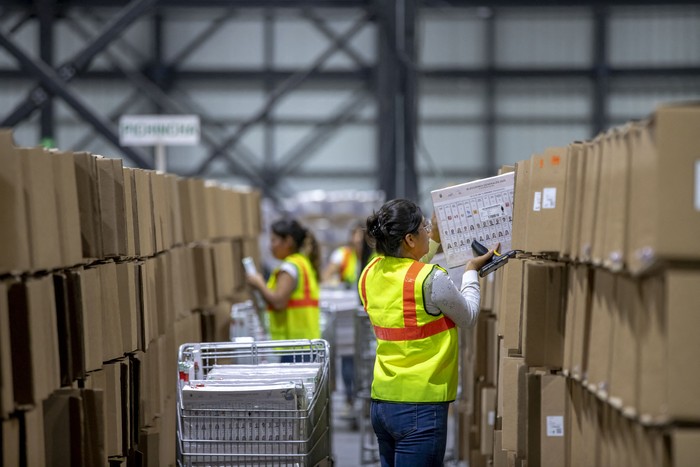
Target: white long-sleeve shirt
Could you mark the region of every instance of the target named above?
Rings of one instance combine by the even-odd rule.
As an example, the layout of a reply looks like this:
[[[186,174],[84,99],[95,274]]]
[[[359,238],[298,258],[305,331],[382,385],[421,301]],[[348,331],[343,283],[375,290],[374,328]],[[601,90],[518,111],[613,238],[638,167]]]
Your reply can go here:
[[[477,271],[470,270],[463,273],[459,290],[449,275],[442,270],[435,268],[426,279],[423,286],[423,294],[425,301],[426,310],[429,314],[436,315],[441,312],[448,317],[460,328],[469,328],[475,325],[478,317],[480,306],[480,289]],[[431,239],[429,251],[420,261],[429,262],[435,254],[439,245]]]

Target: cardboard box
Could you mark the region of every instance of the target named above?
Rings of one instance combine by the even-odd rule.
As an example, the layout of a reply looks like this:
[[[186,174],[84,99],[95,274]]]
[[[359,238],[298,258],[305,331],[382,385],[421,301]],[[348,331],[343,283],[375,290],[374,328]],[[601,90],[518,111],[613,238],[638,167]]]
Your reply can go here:
[[[628,222],[630,167],[630,155],[627,135],[630,127],[628,126],[611,130],[609,137],[610,163],[608,168],[610,180],[607,215],[605,221],[605,234],[602,257],[604,267],[614,271],[624,270]]]
[[[116,362],[104,364],[102,371],[96,372],[93,376],[93,381],[94,389],[101,389],[104,394],[104,422],[105,444],[105,452],[106,456],[121,456],[125,455],[123,447],[123,431],[122,404],[122,393],[125,388],[122,381],[121,360]]]
[[[167,197],[169,201],[168,205],[170,210],[170,223],[172,227],[172,236],[173,246],[178,246],[184,244],[184,238],[182,212],[182,207],[180,197],[178,177],[170,174],[166,174],[166,185]]]
[[[202,245],[196,245],[190,249],[193,258],[194,272],[196,284],[197,299],[196,303],[198,308],[204,308],[213,306],[216,302],[214,287],[214,273],[212,261],[212,246],[204,244]]]
[[[600,163],[599,176],[596,201],[594,209],[593,234],[591,245],[591,262],[596,265],[602,265],[605,248],[605,241],[610,204],[612,200],[611,195],[612,185],[617,182],[612,179],[613,154],[612,147],[613,132],[611,130],[598,137],[596,146],[599,153]]]
[[[189,293],[190,285],[190,279],[192,271],[187,269],[186,251],[185,247],[179,246],[170,251],[171,270],[172,278],[173,315],[175,320],[181,319],[190,315],[191,303],[191,298]]]
[[[173,308],[172,277],[172,269],[169,251],[155,257],[155,263],[156,267],[155,272],[156,286],[155,290],[156,294],[157,328],[160,336],[172,327],[175,317]]]
[[[138,293],[138,265],[134,262],[116,263],[117,284],[122,348],[124,353],[130,353],[136,351],[139,347],[139,329],[141,325],[140,316],[140,296]]]
[[[57,216],[61,258],[63,267],[77,265],[83,261],[81,240],[79,207],[75,164],[72,153],[53,151],[51,157],[53,164],[55,188],[55,194],[58,216]]]
[[[85,371],[93,371],[101,368],[103,359],[103,331],[102,292],[100,272],[101,268],[86,268],[78,273],[78,277],[80,282],[80,287],[82,318],[82,330],[84,354]]]
[[[8,300],[10,315],[10,327],[12,352],[13,390],[17,405],[35,404],[46,398],[52,391],[60,386],[60,368],[53,284],[51,276],[47,276],[40,279],[29,279],[23,282],[12,283],[9,289]]]
[[[259,190],[247,187],[241,190],[244,194],[242,199],[243,213],[243,217],[245,228],[244,235],[249,238],[257,238],[262,231],[262,225],[260,209],[262,195]]]
[[[551,467],[566,465],[566,448],[569,438],[566,415],[566,379],[561,376],[549,374],[529,374],[528,378],[529,382],[529,420],[527,460],[530,465],[553,466]]]
[[[151,343],[156,340],[159,334],[158,323],[157,305],[156,284],[156,259],[150,258],[139,264],[140,294],[142,298],[140,311],[142,327],[143,327],[140,346],[144,351],[148,350]]]
[[[523,286],[524,265],[526,261],[515,259],[511,259],[506,266],[501,268],[504,272],[504,280],[502,304],[502,315],[499,320],[499,325],[503,324],[503,341],[504,347],[508,352],[512,351],[520,355],[522,354],[522,344],[521,339]]]
[[[245,224],[243,202],[243,193],[232,188],[228,193],[226,210],[229,212],[231,221],[231,236],[235,238],[243,238],[245,234]]]
[[[11,130],[0,130],[0,165],[4,168],[0,172],[0,223],[3,227],[0,231],[0,274],[21,272],[30,270],[30,258],[26,214],[26,205],[20,156],[14,146]]]
[[[56,317],[58,341],[58,347],[60,367],[60,387],[71,386],[75,378],[75,374],[73,368],[73,359],[72,354],[76,337],[72,322],[71,310],[72,302],[71,292],[68,283],[67,274],[62,271],[52,274],[54,286]]]
[[[566,179],[568,163],[567,147],[552,147],[545,150],[544,154],[532,156],[530,167],[530,204],[527,219],[527,241],[525,250],[534,253],[554,252],[558,253],[562,250],[563,240],[562,236],[564,211],[566,200]]]
[[[675,429],[670,433],[671,455],[671,466],[676,467],[682,467],[695,465],[700,457],[700,429]]]
[[[609,385],[609,403],[629,416],[636,416],[637,399],[636,386],[636,379],[639,372],[639,362],[638,351],[636,347],[637,323],[639,315],[643,312],[642,293],[639,282],[624,276],[617,276],[617,283],[616,306],[612,307],[613,314],[610,380]]]
[[[691,421],[696,422],[700,420],[700,400],[696,397],[700,390],[700,372],[689,370],[692,366],[692,357],[700,352],[700,342],[694,335],[694,331],[700,324],[700,315],[696,312],[700,297],[700,271],[693,269],[669,269],[662,274],[645,280],[642,286],[643,302],[646,306],[640,317],[640,324],[637,338],[641,371],[639,383],[639,413],[643,422],[666,423],[670,421]]]
[[[543,366],[551,368],[561,368],[563,362],[565,297],[566,271],[565,266],[561,263],[530,261],[525,266],[523,286],[523,312],[524,318],[523,353],[525,364],[529,366]]]
[[[579,264],[574,266],[571,272],[574,274],[573,287],[574,287],[573,298],[574,299],[571,331],[571,353],[570,376],[576,380],[583,381],[587,380],[589,336],[590,332],[593,278],[593,271],[587,265]]]
[[[595,269],[594,277],[593,295],[592,299],[587,364],[587,381],[589,390],[596,392],[602,397],[607,398],[609,386],[612,352],[613,322],[614,309],[616,305],[617,285],[617,276],[603,269]]]
[[[526,377],[527,369],[521,357],[503,357],[502,362],[503,384],[499,386],[503,393],[502,430],[502,444],[504,450],[514,452],[519,456],[526,456],[527,441],[526,436],[528,428],[527,411],[527,384]]]
[[[579,233],[578,256],[578,260],[582,262],[592,262],[593,243],[595,236],[595,231],[596,209],[598,205],[598,198],[600,178],[601,154],[601,136],[590,142],[585,145],[585,171],[583,183],[583,195],[581,207],[581,217]]]
[[[221,219],[225,214],[220,214],[218,198],[221,188],[217,182],[209,180],[205,182],[204,193],[204,200],[207,224],[207,231],[210,239],[217,239],[222,237]]]
[[[577,248],[574,247],[574,240],[576,225],[580,218],[580,201],[583,192],[581,184],[582,177],[579,176],[582,169],[581,161],[583,157],[583,143],[579,142],[574,142],[567,147],[567,159],[565,181],[565,191],[563,207],[562,228],[562,240],[560,254],[561,258],[574,258]]]
[[[481,391],[480,432],[480,454],[487,456],[493,452],[494,446],[494,433],[496,414],[496,387],[484,387]]]
[[[102,304],[101,308],[102,314],[102,361],[107,362],[122,357],[124,353],[122,342],[122,335],[117,270],[115,262],[108,262],[97,266],[100,271],[100,276],[101,298]]]
[[[10,313],[8,301],[8,285],[4,282],[0,282],[0,419],[8,418],[10,412],[14,411],[13,373],[12,366],[12,351],[10,331]]]
[[[82,398],[79,389],[62,389],[53,393],[43,404],[45,427],[45,450],[47,457],[47,466],[86,466],[83,445],[85,427],[83,421],[83,413]]]
[[[21,431],[19,418],[11,418],[7,419],[3,418],[0,421],[0,430],[1,440],[3,448],[0,452],[0,458],[3,466],[12,467],[20,467],[20,443]]]
[[[137,214],[135,220],[136,250],[139,257],[149,257],[153,255],[155,251],[155,241],[153,217],[153,205],[150,187],[150,179],[148,171],[140,169],[134,169],[134,184],[135,196],[131,199],[135,204],[135,209]]]
[[[134,179],[135,178],[134,169],[125,167],[123,169],[124,190],[125,222],[126,246],[126,256],[133,257],[137,255],[137,251],[136,247],[137,241],[136,225],[138,218],[138,214],[136,211]]]
[[[629,269],[634,273],[642,273],[662,260],[675,260],[684,261],[700,259],[700,245],[697,241],[697,234],[700,230],[700,163],[697,152],[700,136],[697,130],[700,123],[700,106],[696,103],[685,105],[669,105],[658,108],[647,125],[635,132],[631,143],[633,163],[631,164],[628,253]],[[683,228],[677,228],[680,222]]]
[[[232,297],[234,290],[234,279],[233,248],[230,241],[220,241],[212,245],[212,260],[214,268],[215,290],[216,299],[219,300]]]
[[[599,402],[592,393],[588,391],[577,381],[567,379],[567,397],[566,401],[567,407],[567,428],[569,435],[566,465],[573,467],[585,467],[602,465],[599,460],[599,418],[598,414]]]
[[[516,162],[515,179],[515,186],[513,204],[513,215],[512,248],[525,251],[527,244],[527,231],[529,210],[530,190],[530,159]]]
[[[164,210],[164,193],[162,180],[163,174],[153,171],[148,171],[152,204],[152,224],[154,227],[154,252],[157,253],[163,251],[168,248],[165,241]]]
[[[55,191],[54,172],[51,156],[42,148],[20,148],[18,151],[20,155],[24,187],[26,199],[27,225],[30,249],[31,269],[35,271],[42,270],[49,270],[62,267],[61,248],[59,237],[58,215]]]
[[[47,461],[45,451],[45,438],[44,431],[45,427],[42,407],[39,403],[39,406],[24,412],[24,436],[20,438],[21,448],[20,452],[24,452],[24,457],[27,466],[42,466],[47,465]]]
[[[96,161],[94,156],[86,152],[74,152],[75,171],[78,194],[78,198],[82,247],[82,254],[86,261],[103,257],[102,248],[100,205]]]

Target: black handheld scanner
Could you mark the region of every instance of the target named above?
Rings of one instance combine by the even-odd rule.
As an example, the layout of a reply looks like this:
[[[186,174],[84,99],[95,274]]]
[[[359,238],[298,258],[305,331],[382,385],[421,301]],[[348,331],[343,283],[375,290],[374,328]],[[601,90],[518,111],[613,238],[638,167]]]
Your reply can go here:
[[[515,256],[517,252],[516,250],[512,250],[503,254],[495,251],[490,261],[481,268],[478,272],[480,277],[485,277],[485,276],[501,267],[507,263],[509,259]],[[475,256],[482,256],[490,251],[485,246],[476,240],[472,240],[471,246]]]

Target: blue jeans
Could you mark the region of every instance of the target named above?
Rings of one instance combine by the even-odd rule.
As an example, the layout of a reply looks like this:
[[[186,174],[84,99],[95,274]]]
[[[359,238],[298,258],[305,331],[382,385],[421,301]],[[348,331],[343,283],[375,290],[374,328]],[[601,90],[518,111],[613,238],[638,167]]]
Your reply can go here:
[[[410,403],[391,403],[372,400],[370,410],[371,422],[378,440],[381,463],[382,467],[401,467],[414,466],[419,467],[442,466],[446,448],[449,402],[420,404]]]

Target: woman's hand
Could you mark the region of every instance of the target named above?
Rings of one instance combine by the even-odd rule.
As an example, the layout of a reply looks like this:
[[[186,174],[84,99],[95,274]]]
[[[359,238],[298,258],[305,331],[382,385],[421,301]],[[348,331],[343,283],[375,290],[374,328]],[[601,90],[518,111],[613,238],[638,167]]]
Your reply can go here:
[[[465,267],[465,271],[468,270],[475,270],[477,271],[490,261],[495,251],[500,248],[500,241],[495,248],[489,250],[486,254],[470,259],[467,263]]]
[[[252,287],[257,290],[261,290],[266,288],[266,284],[262,276],[258,273],[254,274],[246,274],[246,282]]]
[[[431,219],[432,229],[430,234],[430,238],[436,243],[440,243],[441,239],[440,238],[440,234],[436,213],[437,212],[433,211]]]

